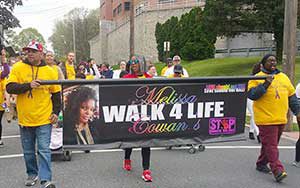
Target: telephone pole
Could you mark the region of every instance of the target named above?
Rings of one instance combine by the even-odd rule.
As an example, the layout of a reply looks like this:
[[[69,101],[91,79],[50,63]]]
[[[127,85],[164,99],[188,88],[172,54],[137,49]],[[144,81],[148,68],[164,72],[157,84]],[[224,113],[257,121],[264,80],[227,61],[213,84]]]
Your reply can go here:
[[[74,58],[74,63],[76,64],[77,61],[76,60],[77,57],[76,52],[76,45],[75,30],[75,20],[73,17],[72,31],[73,29],[73,49],[75,57]]]
[[[283,70],[287,75],[290,79],[293,84],[294,84],[295,74],[295,61],[297,49],[297,18],[298,0],[285,0],[285,15],[284,22],[283,51],[283,58],[282,56],[283,64]],[[292,120],[293,118],[291,113],[289,111],[288,120],[288,124],[286,130],[288,131],[292,131],[292,125],[293,127]]]
[[[134,30],[135,25],[134,16],[135,9],[134,8],[134,0],[131,0],[130,5],[130,37],[129,41],[130,45],[130,57],[128,58],[131,58],[134,54],[134,32],[135,28]]]

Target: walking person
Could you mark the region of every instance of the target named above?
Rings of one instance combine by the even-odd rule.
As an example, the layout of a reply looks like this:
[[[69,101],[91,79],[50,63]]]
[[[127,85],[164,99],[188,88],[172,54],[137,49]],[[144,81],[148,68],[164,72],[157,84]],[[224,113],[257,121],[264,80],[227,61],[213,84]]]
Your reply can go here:
[[[142,162],[143,170],[142,177],[145,182],[152,182],[152,180],[151,171],[149,170],[150,166],[150,154],[151,152],[150,147],[143,147],[141,150],[142,158]],[[139,60],[134,57],[136,56],[133,56],[129,62],[130,66],[130,73],[124,76],[123,78],[152,78],[152,76],[145,72],[142,72],[141,70],[141,66]],[[125,151],[125,155],[124,159],[123,168],[128,171],[132,170],[131,169],[131,159],[130,159],[132,151],[132,148],[126,148]]]
[[[39,178],[41,183],[41,188],[55,188],[55,185],[51,182],[52,178],[51,163],[51,152],[49,147],[51,135],[52,124],[56,123],[60,109],[61,109],[60,86],[54,85],[41,85],[39,80],[58,80],[58,76],[52,68],[46,65],[43,59],[43,48],[41,44],[35,41],[31,41],[23,50],[28,54],[24,61],[20,61],[15,64],[12,69],[7,82],[6,89],[9,94],[17,94],[17,103],[19,126],[22,146],[26,168],[26,172],[28,176],[25,182],[25,186],[34,186]],[[38,155],[38,161],[36,157],[36,152]]]
[[[295,154],[295,161],[291,164],[294,166],[300,168],[300,121],[297,121],[298,125],[299,133],[299,137],[297,143],[296,141]],[[300,98],[300,83],[298,83],[296,87],[296,95],[298,99],[299,102]]]
[[[54,57],[54,53],[50,51],[47,51],[45,57],[45,61],[47,65],[54,69],[54,70],[58,76],[59,81],[60,80],[64,80],[64,75],[60,67],[57,65],[56,64]]]
[[[253,105],[253,101],[251,99],[247,98],[247,109],[250,115],[250,124],[249,135],[249,139],[254,140],[255,140],[255,136],[253,135],[256,135],[258,143],[262,142],[260,141],[259,130],[255,123],[254,118]],[[255,64],[254,65],[252,69],[252,74],[250,75],[255,75],[261,71],[261,63],[259,62]]]
[[[262,145],[259,158],[256,163],[256,169],[261,172],[268,173],[272,172],[277,182],[280,182],[288,176],[282,164],[279,159],[279,154],[278,145],[282,133],[287,122],[287,114],[289,107],[296,116],[299,121],[300,119],[300,106],[295,93],[295,89],[287,76],[276,68],[277,61],[275,55],[267,54],[261,60],[262,67],[260,72],[255,76],[268,76],[266,80],[250,80],[248,86],[248,98],[254,101],[253,106],[255,122],[259,129],[259,132]],[[270,168],[267,165],[269,164]]]
[[[7,65],[6,53],[5,49],[2,49],[1,51],[1,55],[2,71],[0,71],[0,147],[4,145],[4,144],[2,140],[2,118],[4,114],[5,110],[4,108],[7,108],[8,106],[5,100],[5,85],[6,81],[5,79],[8,75],[10,71],[8,64]],[[7,100],[9,100],[8,98]]]
[[[75,53],[73,52],[69,52],[67,56],[67,60],[66,62],[62,62],[60,65],[60,67],[64,75],[64,78],[68,80],[75,80],[75,75],[76,75],[74,62],[75,58]]]

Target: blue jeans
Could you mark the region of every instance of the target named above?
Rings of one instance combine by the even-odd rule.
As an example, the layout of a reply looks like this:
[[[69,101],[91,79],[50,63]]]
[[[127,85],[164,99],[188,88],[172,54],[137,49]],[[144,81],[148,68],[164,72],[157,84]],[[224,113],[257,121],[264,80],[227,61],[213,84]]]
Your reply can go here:
[[[27,175],[30,176],[36,176],[38,175],[41,181],[51,181],[52,176],[51,167],[51,151],[49,147],[50,143],[52,126],[51,124],[46,124],[48,125],[44,125],[36,127],[24,127],[20,126],[20,132],[23,151],[25,162]],[[35,147],[37,141],[38,158],[39,164],[37,164],[36,154]]]

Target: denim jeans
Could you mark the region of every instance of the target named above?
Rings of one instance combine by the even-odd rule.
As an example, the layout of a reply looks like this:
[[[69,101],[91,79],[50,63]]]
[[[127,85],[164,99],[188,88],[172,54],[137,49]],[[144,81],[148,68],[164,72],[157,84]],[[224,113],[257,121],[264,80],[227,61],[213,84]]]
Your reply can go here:
[[[27,176],[34,176],[38,175],[41,181],[45,180],[50,182],[52,177],[51,166],[51,151],[49,147],[51,136],[52,125],[50,124],[34,127],[28,127],[20,126],[20,132],[23,151],[25,161]],[[38,156],[38,160],[39,164],[37,164],[36,153],[35,148],[36,142],[37,144]]]

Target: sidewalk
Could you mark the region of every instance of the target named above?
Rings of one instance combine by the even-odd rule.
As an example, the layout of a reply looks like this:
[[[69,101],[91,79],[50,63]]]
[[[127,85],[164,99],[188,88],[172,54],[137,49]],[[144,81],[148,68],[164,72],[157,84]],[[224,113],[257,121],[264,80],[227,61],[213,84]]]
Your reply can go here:
[[[299,132],[295,131],[293,132],[283,132],[283,133],[282,137],[296,142],[298,140],[299,136]]]

